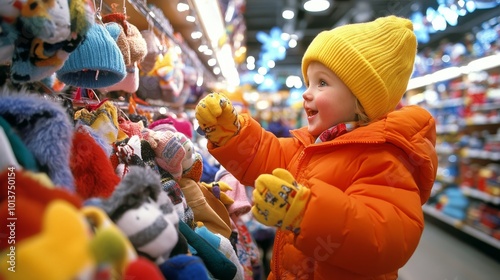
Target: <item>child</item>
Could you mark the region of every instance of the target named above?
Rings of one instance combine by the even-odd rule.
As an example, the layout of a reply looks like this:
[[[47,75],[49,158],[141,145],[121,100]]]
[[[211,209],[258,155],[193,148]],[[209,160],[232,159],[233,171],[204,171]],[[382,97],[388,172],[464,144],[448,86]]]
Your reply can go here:
[[[306,50],[302,62],[302,71],[307,89],[303,95],[303,104],[309,126],[292,131],[291,138],[278,138],[261,128],[258,123],[247,115],[237,114],[228,99],[221,94],[213,93],[202,99],[196,108],[196,118],[209,141],[207,146],[211,154],[244,185],[254,186],[252,213],[260,223],[278,228],[275,239],[269,279],[397,279],[398,270],[407,262],[418,245],[424,226],[424,221],[421,206],[428,199],[437,171],[437,156],[435,150],[435,121],[427,111],[417,106],[411,106],[395,109],[406,90],[407,84],[412,73],[417,43],[410,20],[389,15],[367,23],[351,24],[320,33]]]

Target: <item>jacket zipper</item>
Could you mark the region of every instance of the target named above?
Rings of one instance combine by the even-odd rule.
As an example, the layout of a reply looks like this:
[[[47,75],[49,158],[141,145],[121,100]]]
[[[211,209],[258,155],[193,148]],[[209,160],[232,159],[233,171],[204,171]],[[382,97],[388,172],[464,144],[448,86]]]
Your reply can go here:
[[[273,262],[273,273],[275,277],[276,280],[278,280],[280,279],[279,262],[278,264],[279,257],[277,256],[282,254],[280,254],[274,253],[277,252],[281,245],[281,240],[282,236],[281,230],[277,230],[275,240],[273,246],[273,252],[272,256]]]

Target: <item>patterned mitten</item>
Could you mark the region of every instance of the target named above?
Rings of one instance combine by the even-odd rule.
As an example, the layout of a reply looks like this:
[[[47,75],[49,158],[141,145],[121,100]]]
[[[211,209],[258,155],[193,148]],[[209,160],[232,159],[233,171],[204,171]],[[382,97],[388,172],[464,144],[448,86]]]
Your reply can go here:
[[[252,212],[257,221],[265,225],[273,226],[292,231],[297,234],[300,230],[300,223],[305,209],[309,200],[310,194],[309,189],[297,183],[293,176],[286,169],[277,168],[270,174],[262,174],[256,179],[255,188],[253,192],[253,197],[254,205],[252,208]]]
[[[195,108],[196,113],[195,116],[200,126],[204,133],[206,138],[216,146],[222,146],[230,139],[240,131],[240,117],[228,98],[222,94],[218,93],[211,93],[202,99]]]
[[[226,183],[221,181],[219,182],[215,182],[209,183],[201,182],[201,185],[206,188],[213,193],[215,197],[221,201],[224,205],[228,206],[234,203],[234,200],[225,193],[225,192],[229,190],[234,190]]]

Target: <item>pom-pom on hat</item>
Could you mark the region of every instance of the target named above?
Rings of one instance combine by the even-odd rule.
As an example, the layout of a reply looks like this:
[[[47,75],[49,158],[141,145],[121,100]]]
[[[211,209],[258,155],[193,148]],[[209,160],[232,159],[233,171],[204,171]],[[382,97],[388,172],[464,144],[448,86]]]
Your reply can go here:
[[[66,61],[61,69],[57,71],[57,78],[66,84],[78,87],[93,88],[91,89],[106,87],[117,83],[124,79],[126,72],[123,56],[115,40],[120,36],[121,29],[117,23],[110,23],[105,26],[98,24],[92,24],[88,31],[85,39],[75,50]]]
[[[408,82],[412,72],[417,49],[417,43],[412,24],[410,20],[394,16],[380,17],[372,22],[345,25],[319,33],[309,46],[304,55],[302,62],[302,74],[307,85],[308,81],[307,70],[311,62],[316,61],[321,63],[330,69],[345,83],[360,102],[371,121],[375,120],[394,110],[406,90]]]

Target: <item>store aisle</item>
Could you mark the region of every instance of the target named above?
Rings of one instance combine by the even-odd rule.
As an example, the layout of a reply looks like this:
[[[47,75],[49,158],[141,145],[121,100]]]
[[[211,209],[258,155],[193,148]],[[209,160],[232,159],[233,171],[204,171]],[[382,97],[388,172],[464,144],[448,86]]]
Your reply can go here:
[[[400,270],[399,276],[399,280],[489,280],[500,279],[500,257],[496,256],[496,262],[493,256],[488,255],[439,227],[435,222],[426,221],[426,227],[420,243],[415,253],[405,267]]]

